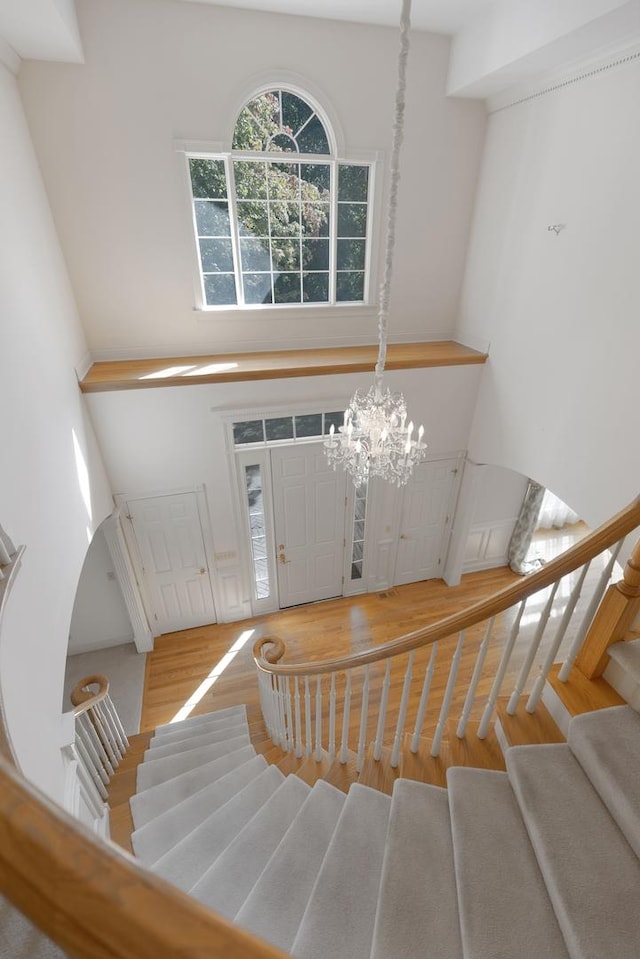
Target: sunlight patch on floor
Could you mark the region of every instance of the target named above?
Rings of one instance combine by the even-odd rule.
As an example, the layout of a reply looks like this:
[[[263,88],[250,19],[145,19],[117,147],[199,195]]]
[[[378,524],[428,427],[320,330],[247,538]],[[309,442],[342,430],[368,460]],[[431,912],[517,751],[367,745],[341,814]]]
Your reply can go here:
[[[247,642],[254,635],[255,629],[250,629],[242,632],[239,637],[229,650],[219,661],[204,680],[171,720],[169,724],[176,723],[187,718],[195,707],[212,687],[220,676]]]

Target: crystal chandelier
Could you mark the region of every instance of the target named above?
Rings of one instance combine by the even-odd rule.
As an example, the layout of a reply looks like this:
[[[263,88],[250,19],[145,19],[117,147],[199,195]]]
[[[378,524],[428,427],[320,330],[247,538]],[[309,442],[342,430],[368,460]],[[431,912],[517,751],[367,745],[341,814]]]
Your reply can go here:
[[[378,316],[378,353],[373,385],[367,390],[356,390],[344,415],[344,422],[336,434],[333,424],[324,445],[328,460],[334,469],[339,465],[350,473],[357,487],[374,475],[401,487],[407,483],[415,465],[425,458],[427,445],[423,441],[424,430],[421,425],[414,438],[414,422],[407,423],[406,404],[402,393],[393,393],[382,385],[386,356],[390,289],[395,241],[395,229],[399,175],[399,157],[403,134],[411,0],[403,0],[400,28],[400,47],[393,133],[384,274],[380,292],[380,306]]]

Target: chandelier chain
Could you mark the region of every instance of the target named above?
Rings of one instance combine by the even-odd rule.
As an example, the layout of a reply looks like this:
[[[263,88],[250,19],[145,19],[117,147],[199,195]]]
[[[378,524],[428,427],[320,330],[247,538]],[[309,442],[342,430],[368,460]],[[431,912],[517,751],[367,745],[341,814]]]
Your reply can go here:
[[[400,49],[398,61],[398,74],[395,103],[390,171],[390,188],[387,215],[387,223],[384,271],[380,291],[380,305],[378,315],[378,326],[379,348],[375,372],[375,382],[380,385],[386,362],[389,304],[396,233],[397,203],[400,174],[399,164],[400,152],[404,136],[404,120],[406,93],[406,80],[409,46],[411,0],[403,0],[400,27]]]

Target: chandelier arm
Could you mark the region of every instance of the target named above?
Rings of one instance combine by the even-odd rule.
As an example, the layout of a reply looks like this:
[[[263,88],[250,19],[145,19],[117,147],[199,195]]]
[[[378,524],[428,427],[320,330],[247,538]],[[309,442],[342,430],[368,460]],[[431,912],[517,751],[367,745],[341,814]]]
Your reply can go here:
[[[400,27],[400,49],[398,61],[398,75],[395,99],[395,107],[390,168],[390,186],[387,216],[387,225],[384,270],[380,291],[380,306],[378,314],[378,326],[379,348],[375,372],[375,385],[380,389],[386,361],[389,304],[396,231],[397,200],[399,181],[399,157],[404,135],[404,121],[407,65],[408,59],[411,0],[403,0]]]

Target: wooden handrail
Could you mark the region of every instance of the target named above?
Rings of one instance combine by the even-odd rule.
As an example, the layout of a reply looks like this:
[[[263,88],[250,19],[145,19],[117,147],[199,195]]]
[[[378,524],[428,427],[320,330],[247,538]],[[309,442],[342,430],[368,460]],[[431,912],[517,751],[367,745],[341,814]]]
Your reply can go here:
[[[71,956],[81,959],[284,959],[286,954],[232,925],[174,887],[143,869],[114,845],[104,843],[25,780],[6,760],[0,758],[0,892],[20,911]]]
[[[109,682],[106,676],[102,674],[93,674],[79,681],[71,692],[70,697],[72,703],[74,707],[74,715],[77,716],[87,711],[93,706],[104,699],[108,695],[109,689]],[[98,690],[94,693],[86,688],[91,685],[98,685]]]
[[[261,637],[253,646],[254,659],[258,668],[267,673],[286,676],[309,676],[346,670],[391,658],[451,636],[491,618],[577,569],[613,545],[640,525],[640,496],[632,503],[575,545],[534,573],[460,612],[432,624],[396,638],[382,645],[347,656],[322,661],[285,664],[280,662],[286,651],[285,643],[274,637]]]

